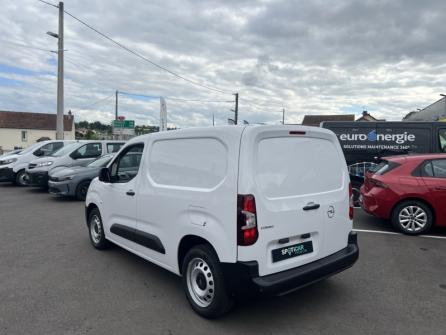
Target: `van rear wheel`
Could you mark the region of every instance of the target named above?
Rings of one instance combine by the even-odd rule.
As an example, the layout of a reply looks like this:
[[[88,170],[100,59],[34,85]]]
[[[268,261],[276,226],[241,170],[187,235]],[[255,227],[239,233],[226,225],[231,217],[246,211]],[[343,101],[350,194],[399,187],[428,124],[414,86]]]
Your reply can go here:
[[[233,298],[228,294],[221,266],[217,256],[212,248],[207,245],[198,245],[189,250],[185,257],[182,265],[183,285],[188,300],[195,312],[206,318],[216,318],[228,312],[233,306]]]

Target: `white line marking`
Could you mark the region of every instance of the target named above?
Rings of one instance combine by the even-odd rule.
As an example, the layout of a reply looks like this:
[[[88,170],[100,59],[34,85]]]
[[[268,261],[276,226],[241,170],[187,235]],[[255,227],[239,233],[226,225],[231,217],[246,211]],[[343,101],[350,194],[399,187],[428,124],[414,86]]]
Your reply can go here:
[[[378,234],[397,235],[408,236],[401,233],[385,231],[373,230],[357,229],[353,229],[353,231],[357,232],[374,233]],[[424,235],[418,235],[418,237],[432,238],[437,239],[445,239],[446,241],[446,236],[442,236]]]

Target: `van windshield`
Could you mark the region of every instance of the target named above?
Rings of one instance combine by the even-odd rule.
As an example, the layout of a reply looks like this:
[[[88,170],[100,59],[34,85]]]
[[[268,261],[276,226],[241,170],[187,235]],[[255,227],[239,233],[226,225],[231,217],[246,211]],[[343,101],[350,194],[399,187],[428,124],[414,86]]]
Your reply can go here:
[[[106,155],[104,156],[99,158],[95,160],[89,164],[87,165],[90,167],[105,167],[110,161],[113,157],[115,155]]]
[[[72,143],[63,147],[50,155],[52,157],[60,157],[65,155],[71,152],[75,149],[81,144],[79,143]]]
[[[260,141],[257,148],[256,181],[262,192],[268,198],[274,198],[289,197],[333,191],[342,188],[344,177],[347,173],[343,155],[337,149],[334,143],[328,140],[319,138],[301,137],[278,137],[276,138],[267,138]]]
[[[40,146],[44,146],[42,145],[46,143],[44,142],[39,142],[35,143],[30,146],[19,153],[17,154],[19,155],[23,155],[28,153],[34,150],[34,149],[39,147]]]

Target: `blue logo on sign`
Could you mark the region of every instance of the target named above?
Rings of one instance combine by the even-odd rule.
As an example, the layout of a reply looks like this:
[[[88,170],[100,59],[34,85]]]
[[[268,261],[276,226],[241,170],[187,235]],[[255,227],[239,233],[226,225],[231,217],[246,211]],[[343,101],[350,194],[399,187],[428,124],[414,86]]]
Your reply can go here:
[[[376,130],[372,130],[372,131],[368,133],[367,138],[370,141],[376,141],[377,139],[377,137]]]

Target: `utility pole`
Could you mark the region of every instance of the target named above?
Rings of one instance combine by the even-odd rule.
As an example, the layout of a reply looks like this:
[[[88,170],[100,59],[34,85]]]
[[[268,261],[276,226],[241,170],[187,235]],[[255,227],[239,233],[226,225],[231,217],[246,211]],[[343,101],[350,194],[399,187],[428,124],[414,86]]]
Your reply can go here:
[[[64,2],[59,2],[59,17],[58,40],[58,68],[57,91],[57,116],[56,135],[56,139],[60,140],[64,140],[64,21],[63,23],[64,15]]]
[[[238,121],[238,106],[239,94],[237,93],[233,94],[235,95],[235,107],[234,111],[235,115],[234,120],[234,124],[237,125]]]
[[[116,90],[115,95],[115,120],[118,120],[118,90]]]
[[[282,119],[282,123],[284,126],[285,122],[285,110],[283,107],[282,112],[283,116]]]
[[[213,113],[212,117],[213,115],[212,122],[213,126],[215,126],[214,113]]]

